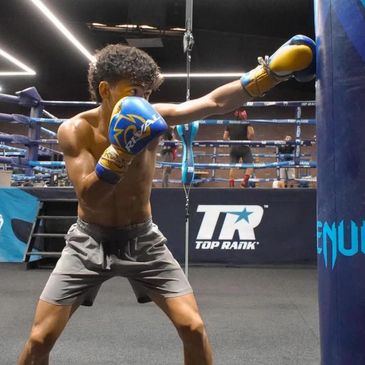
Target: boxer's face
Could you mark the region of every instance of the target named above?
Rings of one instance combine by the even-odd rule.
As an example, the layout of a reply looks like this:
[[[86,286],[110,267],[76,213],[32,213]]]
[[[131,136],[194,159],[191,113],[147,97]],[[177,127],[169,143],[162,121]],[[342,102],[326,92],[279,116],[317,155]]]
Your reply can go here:
[[[108,104],[112,107],[122,98],[128,96],[135,96],[142,97],[148,100],[152,92],[153,91],[149,89],[140,85],[135,85],[130,82],[125,80],[120,81],[112,84],[106,81],[102,81],[99,86],[99,92],[102,98],[104,104]]]

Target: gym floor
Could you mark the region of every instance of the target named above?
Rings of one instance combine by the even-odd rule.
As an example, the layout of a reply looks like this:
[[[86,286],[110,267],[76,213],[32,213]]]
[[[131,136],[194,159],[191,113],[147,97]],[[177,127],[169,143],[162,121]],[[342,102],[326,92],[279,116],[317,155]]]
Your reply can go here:
[[[317,275],[315,267],[258,267],[254,268],[192,267],[189,271],[189,278],[195,292],[211,341],[216,365],[318,365],[320,361],[317,294]],[[153,304],[138,304],[127,281],[120,278],[114,278],[103,285],[93,307],[81,307],[74,315],[53,350],[50,363],[57,365],[183,365],[182,348],[177,334],[165,315]],[[29,332],[34,313],[35,304],[51,271],[44,269],[26,271],[22,264],[0,264],[0,292],[1,296],[0,317],[0,365],[14,365]]]

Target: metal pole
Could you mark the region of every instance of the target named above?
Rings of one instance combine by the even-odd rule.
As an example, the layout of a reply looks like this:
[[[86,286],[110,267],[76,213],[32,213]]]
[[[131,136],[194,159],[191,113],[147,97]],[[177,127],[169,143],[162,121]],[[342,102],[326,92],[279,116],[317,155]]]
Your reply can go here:
[[[186,100],[190,100],[190,75],[191,57],[191,53],[194,43],[192,32],[193,16],[193,0],[186,0],[186,8],[185,21],[186,31],[184,35],[183,43],[184,51],[186,54],[186,69],[187,73],[186,94]],[[187,193],[186,188],[184,185],[185,197],[186,197],[185,206],[185,262],[184,269],[186,277],[188,277],[189,253],[189,209],[190,211],[189,199],[190,187]]]
[[[216,163],[217,161],[217,147],[214,147],[213,150],[213,163]],[[215,169],[213,169],[212,172],[211,177],[214,178],[215,178]]]
[[[30,123],[29,126],[28,133],[28,137],[32,140],[40,140],[41,128],[40,124],[36,123]],[[38,153],[39,145],[37,144],[30,144],[32,145],[28,146],[28,150],[26,156],[27,160],[38,160]],[[34,107],[31,108],[30,115],[31,118],[37,118],[41,116],[42,114],[43,108],[42,104],[38,106]],[[26,174],[29,175],[33,174],[33,172],[31,168],[27,167],[26,170]]]
[[[302,113],[302,109],[300,106],[296,108],[296,130],[295,143],[296,141],[294,157],[295,164],[298,164],[299,166],[301,151],[301,147],[300,143],[298,143],[301,139],[301,125],[300,121]],[[299,177],[303,176],[302,175],[301,173],[302,173],[301,169],[299,169]]]

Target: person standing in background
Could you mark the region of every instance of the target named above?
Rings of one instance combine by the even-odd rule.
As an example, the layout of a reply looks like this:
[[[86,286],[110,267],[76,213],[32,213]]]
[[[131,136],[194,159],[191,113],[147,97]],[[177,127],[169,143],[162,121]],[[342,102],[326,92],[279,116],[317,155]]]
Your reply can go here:
[[[295,178],[295,168],[290,167],[288,168],[280,168],[280,182],[278,185],[279,188],[284,188],[288,187],[288,181],[290,181],[290,186],[293,187],[293,181]],[[285,155],[287,156],[282,156],[278,159],[282,162],[284,161],[286,162],[295,160],[294,159],[295,146],[292,144],[288,144],[279,147],[278,150],[279,155]],[[292,140],[292,136],[288,135],[286,135],[284,139],[286,143],[287,142],[291,142]]]
[[[239,125],[228,125],[224,131],[223,140],[250,140],[254,138],[254,128],[250,124],[246,124],[242,125],[238,124]],[[242,145],[240,146],[230,146],[230,164],[239,163],[240,159],[244,163],[250,164],[253,163],[253,158],[250,147]],[[249,179],[253,172],[253,168],[246,168],[244,176],[240,184],[241,188],[247,188],[249,185]],[[246,110],[241,108],[234,111],[234,115],[237,120],[247,120],[248,116]],[[235,177],[235,169],[231,168],[229,172],[229,187],[234,187]]]

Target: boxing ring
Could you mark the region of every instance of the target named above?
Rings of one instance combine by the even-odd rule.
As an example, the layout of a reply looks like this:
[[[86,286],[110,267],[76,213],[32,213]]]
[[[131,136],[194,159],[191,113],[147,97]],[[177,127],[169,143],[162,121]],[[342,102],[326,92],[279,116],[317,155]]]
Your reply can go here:
[[[200,120],[193,123],[189,126],[181,127],[177,127],[182,142],[164,142],[166,145],[177,146],[183,145],[184,151],[182,163],[166,162],[158,161],[156,166],[161,167],[182,168],[182,181],[198,184],[214,182],[228,182],[228,178],[216,177],[216,170],[239,169],[243,169],[252,168],[256,170],[261,169],[276,169],[276,175],[270,178],[260,178],[250,177],[251,186],[255,186],[256,183],[271,182],[280,180],[280,168],[284,169],[289,168],[316,168],[316,162],[305,158],[312,156],[301,152],[302,146],[314,146],[316,143],[315,139],[301,140],[302,125],[309,125],[313,126],[316,124],[315,119],[301,119],[302,107],[314,107],[316,102],[298,101],[291,101],[289,102],[248,102],[245,107],[257,108],[268,107],[290,107],[295,108],[296,119],[250,119],[246,121],[228,120]],[[205,140],[195,141],[185,137],[184,132],[188,137],[190,128],[194,130],[190,135],[196,135],[200,126],[250,125],[291,125],[295,126],[295,141],[276,140],[236,141],[212,140]],[[233,146],[248,146],[252,148],[271,148],[276,150],[271,153],[254,153],[253,158],[259,158],[274,159],[275,162],[256,163],[250,164],[244,163],[230,164],[217,162],[217,158],[226,158],[230,155],[226,153],[219,153],[218,149],[226,148]],[[277,148],[282,146],[293,146],[295,152],[292,154],[280,154]],[[309,176],[294,179],[305,187],[308,182],[315,181],[315,177]],[[189,149],[193,147],[213,148],[211,153],[194,152]],[[211,170],[210,177],[199,178],[199,170]],[[194,162],[195,160],[209,156],[213,162],[207,163]],[[293,161],[280,161],[285,158],[291,158]],[[181,183],[181,180],[172,180],[171,183]]]
[[[280,179],[280,169],[291,168],[316,168],[316,162],[308,159],[310,155],[301,153],[302,146],[315,146],[315,139],[301,140],[302,125],[315,125],[315,119],[301,119],[302,108],[315,106],[315,102],[309,101],[290,101],[288,102],[250,102],[245,105],[249,108],[261,108],[276,107],[295,108],[295,119],[251,119],[247,121],[227,120],[202,120],[192,123],[189,128],[195,129],[192,134],[196,135],[200,126],[222,126],[238,124],[267,125],[290,125],[295,126],[295,141],[273,140],[239,141],[205,140],[190,140],[183,134],[190,129],[181,126],[181,141],[164,141],[162,144],[183,148],[182,162],[169,162],[157,161],[156,168],[178,168],[182,170],[182,176],[180,180],[170,180],[174,184],[180,184],[188,181],[195,185],[216,182],[228,182],[226,178],[216,176],[217,170],[238,169],[276,169],[276,175],[269,178],[258,178],[254,177],[250,178],[251,187],[258,183],[272,182]],[[24,173],[12,174],[12,180],[20,184],[29,181],[44,182],[53,185],[57,185],[57,179],[64,180],[64,185],[69,185],[64,167],[64,161],[57,161],[62,158],[62,154],[57,148],[57,143],[56,133],[43,125],[59,126],[65,119],[57,118],[44,109],[48,106],[56,106],[85,108],[95,106],[94,102],[72,101],[46,101],[42,99],[36,89],[31,87],[17,93],[17,96],[0,94],[0,102],[8,102],[30,108],[30,116],[19,114],[8,114],[0,113],[0,123],[18,123],[28,127],[28,135],[11,134],[0,133],[0,163],[11,168],[20,169]],[[270,148],[274,149],[273,153],[257,153],[252,156],[256,158],[273,159],[273,162],[246,164],[232,164],[216,162],[219,158],[228,158],[228,153],[218,153],[219,149],[235,146],[249,146],[253,148]],[[300,185],[305,187],[307,183],[315,181],[315,177],[308,176],[296,178]],[[291,154],[280,154],[277,149],[282,146],[293,146],[295,152]],[[211,153],[204,152],[192,153],[193,147],[214,149]],[[213,161],[209,163],[194,162],[194,159],[210,157]],[[211,170],[208,177],[199,177],[200,170]],[[155,179],[153,183],[161,183],[160,179]],[[281,161],[285,158],[291,158],[291,161]],[[40,161],[47,158],[52,161]]]
[[[26,135],[0,133],[0,163],[11,167],[15,167],[23,172],[22,174],[16,174],[12,175],[13,180],[18,182],[33,181],[47,181],[54,185],[55,183],[55,177],[66,178],[66,174],[63,161],[56,161],[62,158],[62,152],[56,149],[58,142],[55,132],[42,125],[60,125],[65,119],[58,119],[44,108],[48,106],[76,107],[83,108],[97,105],[92,102],[64,101],[46,101],[42,99],[35,87],[31,87],[16,93],[15,95],[0,94],[0,102],[12,103],[22,107],[30,108],[29,116],[18,114],[10,114],[0,113],[0,123],[16,123],[24,125],[28,127],[28,134]],[[43,158],[51,159],[54,161],[39,161]]]

